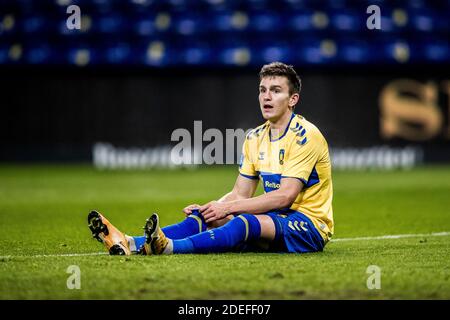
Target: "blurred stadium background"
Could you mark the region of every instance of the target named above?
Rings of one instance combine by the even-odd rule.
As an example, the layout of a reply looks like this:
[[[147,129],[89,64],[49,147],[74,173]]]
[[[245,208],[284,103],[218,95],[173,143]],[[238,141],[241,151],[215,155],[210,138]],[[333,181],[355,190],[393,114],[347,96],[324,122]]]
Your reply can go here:
[[[91,162],[103,168],[170,166],[170,135],[177,128],[185,128],[192,132],[194,120],[203,120],[203,129],[252,128],[262,122],[257,103],[257,72],[264,63],[279,61],[293,64],[304,82],[301,101],[296,111],[317,124],[328,138],[336,168],[407,168],[423,163],[450,161],[450,86],[448,68],[450,64],[449,25],[450,1],[310,0],[81,0],[2,0],[0,4],[0,70],[2,115],[0,119],[1,144],[0,161]],[[381,30],[366,28],[367,7],[374,4],[381,8]],[[81,12],[81,29],[69,30],[66,23],[73,12],[67,13],[67,7],[78,4]]]

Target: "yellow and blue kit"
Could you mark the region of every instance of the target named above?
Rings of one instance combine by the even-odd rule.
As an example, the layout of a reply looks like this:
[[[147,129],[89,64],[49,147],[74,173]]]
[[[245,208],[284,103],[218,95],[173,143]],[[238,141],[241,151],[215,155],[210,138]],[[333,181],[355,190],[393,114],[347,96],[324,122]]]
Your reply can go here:
[[[252,130],[248,133],[244,143],[239,169],[241,175],[250,179],[261,179],[265,192],[270,192],[280,188],[281,179],[288,177],[302,180],[303,188],[289,208],[268,212],[274,221],[278,240],[282,240],[285,250],[289,252],[304,252],[321,251],[326,243],[330,240],[334,230],[332,203],[333,189],[331,175],[331,165],[327,142],[317,127],[300,115],[293,113],[289,123],[284,133],[276,139],[271,138],[269,121]]]

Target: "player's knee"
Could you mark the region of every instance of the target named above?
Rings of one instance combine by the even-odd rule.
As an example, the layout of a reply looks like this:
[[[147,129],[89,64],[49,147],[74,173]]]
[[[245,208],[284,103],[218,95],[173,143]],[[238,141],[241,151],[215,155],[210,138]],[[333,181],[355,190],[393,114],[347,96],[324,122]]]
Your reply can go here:
[[[231,220],[233,219],[233,216],[228,216],[222,219],[218,220],[217,220],[207,223],[208,230],[209,229],[217,228],[223,226]]]
[[[234,218],[231,222],[240,223],[245,229],[245,241],[250,240],[258,239],[260,237],[261,233],[261,226],[259,221],[254,215],[250,214],[241,214]]]

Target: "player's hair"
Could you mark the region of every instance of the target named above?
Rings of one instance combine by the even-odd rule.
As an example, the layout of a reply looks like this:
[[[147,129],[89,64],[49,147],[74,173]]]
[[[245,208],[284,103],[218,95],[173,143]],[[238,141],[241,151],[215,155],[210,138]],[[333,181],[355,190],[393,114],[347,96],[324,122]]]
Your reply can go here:
[[[300,94],[301,88],[301,80],[294,69],[292,65],[287,65],[281,62],[274,62],[264,65],[261,69],[259,75],[261,81],[265,77],[279,76],[283,76],[288,79],[289,87],[289,94],[291,95],[295,93]]]

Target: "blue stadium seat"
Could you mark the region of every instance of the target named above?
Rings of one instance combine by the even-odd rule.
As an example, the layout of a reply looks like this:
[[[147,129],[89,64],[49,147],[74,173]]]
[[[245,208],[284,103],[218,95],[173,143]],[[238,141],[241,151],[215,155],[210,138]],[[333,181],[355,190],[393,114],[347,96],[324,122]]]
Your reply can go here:
[[[173,21],[173,16],[168,12],[161,11],[163,12],[154,13],[140,14],[130,21],[132,32],[137,35],[142,36],[150,36],[158,34],[162,34],[168,32],[171,28]]]
[[[206,4],[206,8],[210,11],[223,10],[234,10],[239,7],[239,5],[243,2],[240,0],[202,0],[202,2]]]
[[[273,33],[278,32],[282,30],[284,25],[283,21],[278,13],[273,11],[261,11],[257,10],[259,11],[254,11],[249,14],[249,30],[255,32],[268,32]]]
[[[351,38],[352,39],[342,39],[337,41],[338,57],[340,63],[351,64],[361,64],[370,63],[372,58],[370,53],[372,49],[370,45],[367,40]]]
[[[313,38],[309,39],[306,38],[294,43],[295,49],[295,59],[297,63],[304,64],[318,65],[327,64],[335,64],[338,60],[338,50],[336,42],[331,39],[322,38],[324,39]]]
[[[140,12],[148,12],[148,10],[154,9],[158,4],[162,4],[160,0],[122,0],[122,4],[123,2],[127,8],[131,11]]]
[[[9,43],[4,42],[0,43],[0,64],[12,64],[20,62],[22,57],[23,50],[21,45],[19,44]],[[15,45],[16,49],[16,53],[13,52],[14,48]]]
[[[23,57],[24,61],[28,64],[36,65],[41,64],[45,65],[46,64],[50,64],[54,62],[55,55],[55,51],[47,41],[46,43],[43,39],[41,40],[35,40],[31,43],[28,43],[23,49]]]
[[[99,34],[109,34],[116,37],[118,33],[126,33],[131,23],[131,22],[127,21],[125,16],[121,15],[117,13],[109,13],[107,14],[99,14],[92,17],[92,25],[91,32]]]
[[[282,0],[283,5],[282,6],[288,10],[294,10],[310,8],[311,6],[311,1],[309,0]]]
[[[106,64],[119,65],[131,65],[135,62],[132,53],[132,47],[129,43],[122,41],[113,42],[104,44],[101,49],[101,62]]]
[[[42,15],[36,14],[31,15],[22,16],[18,19],[20,22],[20,32],[31,36],[34,34],[41,34],[39,35],[47,34],[50,32],[52,24],[50,22],[48,18]]]
[[[17,15],[13,13],[5,13],[0,15],[0,37],[4,37],[11,36],[18,33],[20,31],[20,27],[19,25],[20,21],[18,21]]]
[[[272,11],[273,11],[274,7],[274,3],[270,0],[248,0],[242,2],[242,7],[246,9],[248,12],[265,10]]]
[[[336,33],[341,32],[352,32],[356,33],[362,30],[366,30],[366,23],[367,15],[363,14],[359,11],[354,9],[341,9],[337,10],[329,10],[328,14],[330,18],[330,26]]]
[[[141,0],[2,0],[0,4],[0,64],[14,63],[45,64],[53,63],[61,56],[61,63],[80,65],[112,64],[162,66],[206,65],[227,66],[252,66],[272,60],[290,61],[306,64],[421,63],[446,63],[450,62],[449,47],[450,29],[448,19],[450,0],[399,0],[395,2],[384,0]],[[366,7],[372,4],[380,5],[382,15],[381,30],[368,30],[366,26]],[[66,7],[72,3],[81,7],[81,30],[69,30],[66,25]]]
[[[423,62],[438,63],[442,63],[449,62],[450,58],[450,45],[448,39],[442,39],[436,38],[434,39],[427,39],[420,43],[421,49],[421,61]]]
[[[192,65],[208,65],[213,64],[213,55],[211,46],[205,42],[189,42],[187,43],[179,43],[177,48],[178,56],[177,61],[183,65],[191,66]]]
[[[159,0],[162,2],[166,5],[166,7],[173,11],[173,12],[182,11],[186,12],[187,11],[195,12],[199,7],[201,4],[201,0]]]
[[[98,48],[95,48],[87,44],[81,44],[81,43],[74,46],[65,48],[61,50],[63,54],[66,63],[70,65],[81,67],[92,65],[98,65],[104,63],[101,59],[100,53]]]
[[[155,67],[164,67],[173,65],[177,65],[178,59],[177,55],[177,51],[170,42],[167,42],[162,39],[155,38],[153,39],[144,41],[143,39],[136,47],[133,51],[133,55],[135,55],[137,60],[136,61],[141,65],[145,65]]]
[[[307,9],[302,10],[297,10],[287,13],[285,21],[290,31],[295,32],[313,32],[327,29],[329,26],[329,16],[327,12],[315,10]]]
[[[376,44],[377,50],[371,50],[371,53],[374,57],[375,63],[396,64],[407,64],[421,61],[420,54],[417,44],[401,38],[393,38],[391,39],[381,40]]]
[[[439,32],[444,31],[449,29],[449,16],[443,13],[437,12],[433,10],[423,8],[419,10],[408,10],[408,27],[414,31],[423,32]]]
[[[264,41],[266,42],[253,43],[251,52],[253,52],[252,63],[254,65],[259,65],[276,61],[280,61],[286,63],[295,63],[295,58],[294,54],[295,50],[288,42],[280,41]]]
[[[255,54],[250,46],[247,41],[235,39],[230,41],[225,41],[221,43],[218,43],[215,49],[216,52],[214,53],[215,61],[218,65],[231,66],[246,66],[251,64],[253,55]]]
[[[172,16],[173,20],[170,30],[175,33],[184,36],[196,36],[207,32],[209,23],[207,18],[199,14],[190,12],[181,12]]]
[[[212,13],[211,22],[211,30],[215,32],[229,33],[234,32],[246,32],[249,27],[249,18],[248,14],[244,11],[234,10],[220,10]]]

